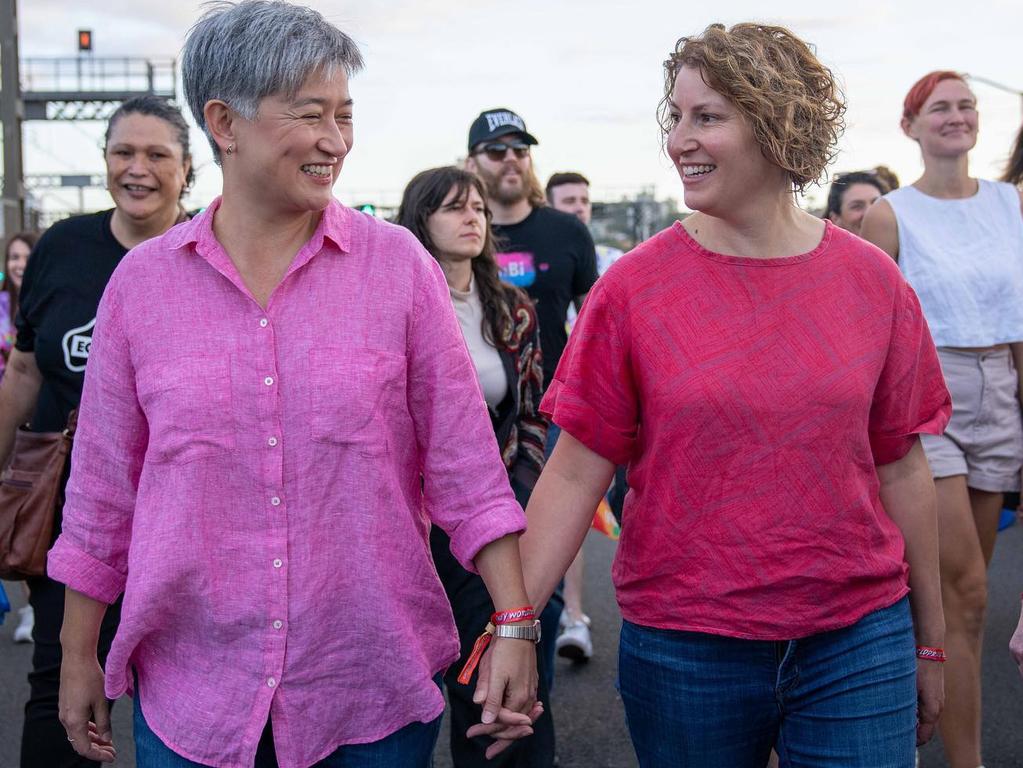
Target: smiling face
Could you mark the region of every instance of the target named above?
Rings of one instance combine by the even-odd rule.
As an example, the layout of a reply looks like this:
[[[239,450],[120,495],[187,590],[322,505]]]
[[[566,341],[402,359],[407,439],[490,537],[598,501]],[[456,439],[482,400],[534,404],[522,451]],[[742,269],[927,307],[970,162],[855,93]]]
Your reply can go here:
[[[181,194],[185,187],[190,162],[177,138],[177,129],[159,116],[129,113],[117,118],[110,131],[105,152],[107,171],[107,186],[117,208],[124,214],[135,220],[142,221],[154,217],[165,217],[177,210]]]
[[[440,208],[428,217],[426,224],[427,232],[435,250],[434,256],[440,261],[462,261],[474,259],[482,253],[487,225],[486,210],[483,199],[475,187],[471,185],[465,194],[460,194],[456,185],[447,193]]]
[[[779,167],[765,158],[754,137],[749,121],[722,95],[707,85],[698,69],[684,65],[677,73],[669,106],[670,129],[667,138],[667,150],[683,181],[685,205],[692,210],[720,217],[755,200],[761,194],[776,194],[792,187],[786,173]]]
[[[858,235],[862,225],[862,221],[868,209],[881,195],[880,190],[872,184],[864,183],[852,183],[842,194],[839,212],[830,214],[831,221],[846,230]]]
[[[313,73],[293,97],[279,94],[266,97],[260,103],[256,118],[251,121],[236,117],[233,123],[235,150],[224,172],[236,175],[245,189],[280,211],[305,213],[324,210],[332,199],[332,188],[339,176],[343,162],[353,145],[353,103],[349,93],[348,77],[340,70],[327,77],[321,72]]]
[[[904,132],[919,143],[924,157],[957,157],[968,153],[976,144],[979,126],[979,119],[975,96],[963,80],[953,78],[940,81],[926,100],[917,115],[910,119],[903,119],[902,124]]]
[[[592,217],[592,205],[589,192],[589,185],[580,182],[560,184],[551,188],[550,193],[552,207],[560,211],[574,215],[580,219],[584,224],[589,224]]]
[[[5,272],[16,292],[20,290],[31,250],[30,245],[21,239],[14,239],[9,245],[6,257]]]

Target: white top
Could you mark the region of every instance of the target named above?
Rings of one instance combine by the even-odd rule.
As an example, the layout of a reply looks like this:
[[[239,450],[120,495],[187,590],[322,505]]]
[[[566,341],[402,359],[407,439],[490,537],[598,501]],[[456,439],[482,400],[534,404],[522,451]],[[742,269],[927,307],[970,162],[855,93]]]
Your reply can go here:
[[[459,291],[449,286],[454,308],[470,355],[476,369],[479,382],[485,400],[489,408],[496,409],[506,396],[508,385],[503,363],[497,349],[485,339],[482,332],[483,310],[476,285],[473,277],[468,292]]]
[[[1021,214],[1019,192],[1010,184],[980,180],[977,195],[962,199],[940,199],[929,196],[912,187],[903,187],[884,195],[896,214],[899,243],[899,266],[918,296],[936,345],[948,347],[981,347],[1023,340],[1023,218]]]

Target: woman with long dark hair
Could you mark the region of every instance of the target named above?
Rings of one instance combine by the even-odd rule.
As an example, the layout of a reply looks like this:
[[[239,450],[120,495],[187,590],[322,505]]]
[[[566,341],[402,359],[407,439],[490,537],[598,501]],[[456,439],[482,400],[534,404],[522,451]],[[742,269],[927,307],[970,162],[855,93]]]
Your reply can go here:
[[[495,434],[517,501],[525,506],[543,465],[547,423],[538,413],[542,383],[542,363],[537,318],[530,299],[522,290],[500,282],[484,186],[478,176],[452,166],[423,171],[408,182],[396,221],[410,230],[437,260],[445,275],[454,307],[492,422]],[[466,730],[480,719],[481,707],[472,701],[473,689],[457,679],[478,634],[494,609],[481,578],[464,569],[451,554],[449,537],[435,525],[430,535],[433,557],[453,609],[460,636],[463,657],[445,675],[452,712],[451,749],[456,768],[484,765],[488,739],[466,739]],[[545,766],[553,764],[554,731],[549,711],[536,720],[533,736],[522,741],[497,761],[498,766]],[[540,675],[540,700],[548,706],[545,676]]]

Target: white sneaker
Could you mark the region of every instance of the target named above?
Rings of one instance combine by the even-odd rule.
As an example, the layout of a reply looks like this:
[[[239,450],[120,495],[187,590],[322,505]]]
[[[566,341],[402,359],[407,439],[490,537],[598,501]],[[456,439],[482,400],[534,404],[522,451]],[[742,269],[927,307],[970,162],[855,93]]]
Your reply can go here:
[[[556,639],[556,651],[559,656],[570,659],[576,662],[586,662],[593,656],[593,649],[588,617],[568,624]]]
[[[13,635],[13,641],[16,643],[29,643],[33,642],[32,635],[34,624],[34,613],[33,609],[29,604],[19,609],[20,620],[18,625],[15,629]]]

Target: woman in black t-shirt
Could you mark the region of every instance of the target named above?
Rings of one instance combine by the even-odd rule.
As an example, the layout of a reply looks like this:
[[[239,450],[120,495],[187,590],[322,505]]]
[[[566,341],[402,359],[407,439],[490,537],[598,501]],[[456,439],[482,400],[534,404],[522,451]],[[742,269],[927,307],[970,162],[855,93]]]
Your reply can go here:
[[[32,431],[49,432],[65,428],[70,412],[78,407],[97,307],[107,281],[125,253],[136,245],[161,234],[186,217],[180,201],[192,178],[188,127],[177,107],[156,96],[143,96],[124,102],[110,118],[105,135],[106,183],[116,206],[111,210],[70,218],[51,227],[37,243],[24,277],[17,320],[17,337],[0,388],[0,466],[7,464],[18,425],[28,422]],[[33,667],[29,680],[31,688],[22,737],[21,768],[67,768],[99,765],[76,755],[57,716],[61,653],[59,638],[63,616],[64,586],[44,577],[28,580],[35,617]],[[99,664],[104,660],[116,628],[120,603],[107,613],[99,644]],[[54,537],[60,533],[60,512],[57,508]]]

